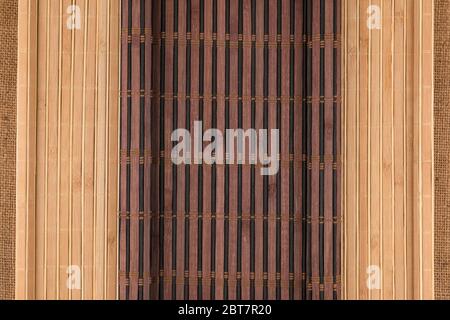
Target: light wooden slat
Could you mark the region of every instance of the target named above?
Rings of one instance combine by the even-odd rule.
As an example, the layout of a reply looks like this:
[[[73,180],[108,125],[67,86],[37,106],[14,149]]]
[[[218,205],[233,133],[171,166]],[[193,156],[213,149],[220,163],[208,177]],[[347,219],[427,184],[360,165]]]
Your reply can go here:
[[[385,90],[382,98],[381,113],[382,111],[381,128],[381,146],[382,186],[383,194],[381,195],[383,200],[381,208],[382,212],[382,221],[381,226],[383,235],[381,241],[381,254],[382,266],[384,271],[383,284],[384,289],[381,295],[383,299],[394,299],[394,265],[395,257],[391,254],[394,250],[394,198],[393,194],[394,188],[394,172],[392,164],[394,154],[392,147],[394,137],[393,100],[393,90],[394,86],[393,79],[393,61],[394,57],[392,52],[394,41],[393,33],[394,25],[393,19],[394,13],[393,0],[383,1],[383,7],[382,11],[383,15],[383,32],[382,36],[383,40],[382,53],[383,58],[382,71],[382,86]]]
[[[36,296],[44,297],[46,293],[45,283],[47,254],[46,241],[47,216],[46,211],[46,204],[45,200],[47,188],[46,161],[48,153],[47,144],[47,128],[40,126],[37,131],[37,144],[42,145],[45,151],[37,154],[36,178],[37,182],[36,187],[37,211],[42,211],[45,213],[36,217],[36,233],[37,237],[36,248],[36,273],[43,275],[36,278],[36,286],[40,289],[36,291]],[[37,122],[45,122],[48,115],[47,102],[48,104],[48,91],[46,86],[41,86],[38,90],[38,107]],[[49,23],[48,14],[49,7],[47,2],[43,2],[39,7],[39,26],[38,33],[42,32],[48,35],[47,31]],[[39,67],[44,72],[39,72],[39,82],[46,83],[48,79],[48,69],[49,65],[46,60],[45,63],[40,64]],[[48,54],[48,38],[47,36],[42,39],[42,46],[39,47],[39,56],[44,56]]]
[[[83,194],[82,182],[83,170],[83,152],[84,106],[83,92],[84,70],[85,31],[74,33],[73,42],[74,49],[73,61],[74,59],[72,83],[74,83],[71,94],[71,117],[73,120],[73,127],[71,133],[72,155],[71,178],[74,182],[72,187],[71,196],[71,232],[72,232],[70,248],[69,265],[82,265],[82,256],[83,248],[82,244],[83,232],[83,208],[82,204]],[[80,290],[70,292],[72,299],[81,299],[82,293]],[[86,10],[86,2],[75,2],[80,6],[81,12]],[[84,18],[82,24],[86,25]]]
[[[82,282],[82,296],[86,299],[92,299],[93,295],[94,277],[93,272],[94,256],[94,245],[87,246],[86,244],[94,242],[94,166],[95,162],[94,153],[94,144],[91,142],[94,136],[95,124],[94,114],[95,106],[95,89],[96,73],[94,72],[96,68],[96,34],[97,26],[96,22],[97,2],[91,0],[87,2],[88,10],[86,32],[85,66],[84,77],[84,122],[85,126],[83,136],[83,160],[84,164],[83,181],[84,194],[83,201],[84,210],[83,215],[83,256],[82,271],[84,275]]]
[[[36,164],[36,115],[37,93],[36,79],[37,69],[37,41],[38,9],[34,1],[21,0],[18,5],[18,18],[20,22],[18,28],[18,57],[17,100],[17,147],[16,160],[17,170],[16,183],[16,278],[15,286],[16,296],[23,299],[33,297],[36,291],[35,286],[35,267],[34,263],[35,249],[35,185],[33,180]]]
[[[118,261],[118,227],[117,210],[118,206],[119,164],[119,150],[118,148],[120,139],[119,110],[120,97],[118,88],[120,88],[120,56],[120,0],[110,0],[109,10],[108,14],[109,20],[109,30],[108,34],[109,42],[108,52],[109,56],[108,77],[109,77],[107,89],[108,93],[108,99],[107,140],[108,146],[107,155],[108,167],[107,190],[106,194],[108,199],[106,211],[107,219],[105,239],[106,243],[106,278],[105,299],[114,299],[118,293],[117,277]]]

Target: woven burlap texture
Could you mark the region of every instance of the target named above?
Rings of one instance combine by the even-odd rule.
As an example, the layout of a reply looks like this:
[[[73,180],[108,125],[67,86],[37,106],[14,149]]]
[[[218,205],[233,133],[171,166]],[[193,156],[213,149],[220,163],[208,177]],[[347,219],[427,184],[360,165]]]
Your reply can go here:
[[[436,0],[435,5],[435,108],[434,112],[435,118],[435,258],[435,295],[437,299],[450,299],[450,25],[447,20],[450,16],[450,0]]]
[[[0,0],[0,176],[1,180],[0,185],[0,293],[0,299],[14,299],[15,254],[15,159],[16,155],[15,151],[16,143],[16,89],[17,67],[17,0]]]

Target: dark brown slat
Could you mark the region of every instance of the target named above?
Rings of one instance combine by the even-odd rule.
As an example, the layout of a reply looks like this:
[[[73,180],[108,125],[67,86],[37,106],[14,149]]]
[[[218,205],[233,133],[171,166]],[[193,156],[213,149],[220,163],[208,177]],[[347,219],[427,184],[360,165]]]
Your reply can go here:
[[[238,177],[237,166],[231,166],[229,170],[230,174],[229,193],[230,222],[229,223],[229,253],[228,257],[229,271],[229,299],[233,300],[237,298],[236,294],[237,282],[237,207]],[[235,97],[238,93],[238,47],[230,47],[230,95]],[[230,6],[230,41],[238,41],[238,1],[231,1]],[[230,101],[230,128],[238,128],[238,105],[237,101]]]
[[[126,255],[126,218],[123,214],[127,211],[126,205],[127,197],[127,165],[126,163],[127,155],[123,152],[127,150],[127,96],[123,94],[121,96],[121,151],[120,174],[120,213],[122,214],[120,218],[120,246],[119,253],[120,257],[119,266],[119,298],[122,300],[126,299],[126,280],[127,276],[125,275],[127,258]],[[128,58],[128,41],[126,37],[122,36],[121,41],[121,53],[122,57],[121,72],[121,88],[122,92],[127,90]],[[128,0],[122,0],[122,31],[128,27]]]
[[[216,282],[215,299],[220,300],[224,298],[223,292],[224,254],[224,224],[223,219],[218,219],[216,226],[216,275],[217,277]],[[223,97],[225,94],[225,47],[218,47],[217,52],[217,95]],[[217,200],[216,208],[217,212],[225,212],[224,181],[224,166],[217,166],[216,198]],[[218,14],[217,18],[218,30],[217,39],[221,42],[225,41],[225,0],[218,0]],[[225,103],[224,99],[218,99],[217,108],[217,127],[221,132],[225,132]]]
[[[210,299],[211,281],[211,218],[203,218],[202,257],[202,272],[203,276],[202,287],[202,297],[205,301]],[[212,95],[212,43],[205,43],[204,48],[204,95]],[[203,213],[211,213],[211,192],[213,192],[211,185],[211,180],[212,166],[203,163]],[[205,28],[204,32],[205,38],[212,38],[212,0],[209,1],[204,1],[204,18]],[[204,132],[212,127],[212,108],[211,101],[204,101],[204,114],[203,118]],[[206,146],[207,142],[203,145]]]
[[[160,276],[159,278],[160,248],[159,240],[160,234],[160,219],[159,215],[160,207],[159,199],[160,195],[160,188],[159,184],[160,178],[160,170],[159,165],[152,165],[152,179],[155,183],[151,187],[151,205],[153,216],[151,234],[151,273],[153,280],[150,291],[150,295],[152,299],[156,299],[160,298],[159,291]],[[155,157],[159,157],[160,147],[160,100],[155,97],[152,100],[152,111],[153,118],[151,132],[152,130],[152,150],[151,154]],[[152,76],[153,91],[160,91],[160,79],[161,75],[160,70],[160,52],[160,45],[154,47],[153,56],[152,55],[153,65],[156,69]],[[159,33],[161,30],[161,2],[155,0],[153,9],[154,15],[152,22],[152,29],[155,33]]]
[[[172,193],[173,189],[172,182],[172,170],[173,166],[171,162],[167,161],[164,168],[164,206],[165,210],[164,231],[164,299],[168,300],[172,299],[172,217],[174,213],[172,210]],[[173,127],[173,100],[169,99],[164,99],[164,134],[165,156],[170,158],[170,153],[172,149],[171,134]],[[165,44],[165,65],[164,69],[165,77],[165,92],[173,92],[173,72],[174,68],[173,59],[173,54],[174,48],[173,43],[169,42]],[[169,38],[173,35],[174,7],[174,0],[166,0],[166,33]]]
[[[177,169],[177,216],[179,217],[177,221],[177,239],[176,250],[177,254],[176,271],[177,282],[176,287],[176,298],[180,300],[184,298],[184,252],[185,230],[184,214],[186,209],[185,204],[185,171],[187,170],[187,166],[181,164]],[[178,49],[178,91],[185,91],[186,81],[186,48],[179,46]],[[186,36],[186,21],[187,7],[186,0],[179,0],[178,19],[178,32],[180,36]],[[178,102],[178,128],[186,128],[186,100],[182,100]]]
[[[289,180],[289,168],[280,166],[281,182],[281,239],[281,299],[285,300],[289,300],[289,240],[290,236],[289,231],[289,195],[290,191]],[[280,131],[281,150],[281,158],[289,158],[290,150],[289,151],[290,121],[290,104],[286,102],[281,105],[281,123],[282,127]],[[289,88],[290,84],[290,48],[284,45],[281,50],[282,59],[281,82],[282,88],[281,92],[283,96],[290,96]],[[290,37],[290,0],[282,0],[282,41],[289,41]]]
[[[295,166],[294,179],[294,189],[295,217],[297,222],[294,227],[294,299],[298,300],[304,298],[302,295],[302,286],[304,282],[302,278],[302,273],[306,271],[302,267],[302,251],[303,241],[302,237],[305,231],[302,228],[302,213],[307,209],[302,207],[303,199],[306,195],[302,186],[302,164]],[[302,115],[303,102],[297,100],[294,105],[294,151],[295,157],[302,157],[302,149],[303,145],[302,140],[303,136],[302,129],[303,113]],[[303,73],[305,60],[303,48],[295,47],[295,54],[294,68],[295,76],[295,96],[300,96],[304,93],[302,89],[304,84]],[[302,41],[303,27],[303,22],[301,18],[303,15],[303,6],[301,1],[295,1],[295,42]]]
[[[332,175],[333,177],[333,164],[329,161],[325,161],[324,194],[324,214],[325,220],[324,225],[325,229],[324,240],[324,275],[325,279],[324,288],[324,295],[325,299],[329,300],[333,298],[333,285],[332,281],[333,271],[333,215],[332,208],[333,186]],[[325,41],[325,117],[325,159],[332,159],[333,153],[333,72],[326,72],[328,70],[333,71],[333,39],[326,38]],[[325,34],[329,34],[333,33],[333,1],[325,1]]]
[[[150,283],[152,278],[151,269],[151,228],[152,218],[149,217],[152,210],[151,203],[151,188],[155,181],[152,181],[152,167],[150,155],[152,154],[151,150],[152,146],[152,132],[151,132],[153,116],[151,110],[153,110],[151,98],[148,94],[151,92],[152,88],[151,78],[154,71],[152,63],[152,46],[150,41],[150,37],[145,37],[145,92],[147,95],[145,98],[145,109],[144,113],[145,117],[144,124],[145,145],[144,160],[144,212],[146,216],[144,220],[144,245],[143,249],[144,255],[144,276],[143,299],[146,300],[150,299]],[[152,16],[152,6],[151,2],[145,2],[145,16]],[[147,29],[151,29],[151,19],[145,19],[145,26]]]
[[[139,211],[139,164],[140,128],[140,97],[137,95],[132,96],[131,119],[132,124],[131,133],[131,149],[130,160],[131,164],[130,195],[130,211],[131,215],[130,220],[130,299],[135,300],[138,298],[138,282],[139,260],[139,219],[138,215]],[[131,57],[132,61],[132,75],[140,75],[140,42],[139,35],[132,34],[132,41]],[[139,30],[140,26],[140,1],[133,1],[132,6],[132,27]],[[136,76],[132,76],[132,92],[136,92],[140,90],[140,77]]]
[[[311,188],[310,192],[311,198],[311,255],[312,277],[312,299],[317,301],[320,297],[320,293],[318,280],[319,276],[319,221],[319,178],[320,170],[318,161],[313,161],[311,173]],[[316,158],[320,156],[320,132],[319,105],[318,99],[320,95],[320,43],[314,40],[312,54],[312,97],[314,98],[312,104],[312,118],[311,123],[312,131],[311,135],[312,157]],[[320,1],[312,1],[313,9],[312,22],[312,37],[320,36]]]
[[[197,264],[198,258],[198,223],[196,218],[195,220],[191,220],[190,227],[190,272],[189,299],[197,299],[198,285],[198,276],[197,272],[198,268]],[[199,95],[199,44],[192,44],[191,51],[191,95]],[[190,172],[190,212],[198,212],[198,165],[192,164]],[[199,0],[192,0],[191,3],[192,39],[199,40],[200,36],[199,26],[200,20],[199,14],[200,12],[200,7]],[[199,121],[199,101],[193,100],[191,102],[191,134],[193,134],[194,128],[194,121]],[[194,151],[192,148],[192,154]]]
[[[261,219],[263,215],[263,178],[259,170],[255,170],[255,208],[256,216],[260,219],[256,219],[255,228],[255,280],[255,297],[258,301],[263,299],[263,231],[263,220]],[[264,58],[264,47],[256,47],[256,95],[263,96]],[[257,19],[256,24],[257,41],[264,41],[264,1],[256,1],[256,15]],[[256,116],[255,123],[258,130],[263,129],[263,102],[256,102]]]
[[[274,219],[276,216],[276,175],[269,176],[269,188],[268,192],[269,206],[269,258],[268,281],[269,279],[269,294],[268,298],[272,300],[276,299],[276,220]],[[269,96],[277,96],[277,48],[272,46],[273,47],[269,47]],[[269,6],[269,41],[276,41],[277,33],[277,1],[270,1]],[[277,127],[276,118],[276,110],[277,106],[275,101],[269,101],[269,122],[268,139],[269,143],[268,152],[270,152],[270,129]]]
[[[242,209],[243,213],[242,230],[242,285],[242,300],[250,300],[250,206],[251,202],[250,195],[250,182],[251,166],[242,166]],[[243,49],[243,80],[243,96],[251,96],[251,47],[245,46]],[[243,41],[251,41],[251,0],[243,0]],[[243,129],[246,130],[251,128],[251,101],[243,101],[243,109],[242,113],[243,125]],[[244,159],[245,163],[249,163],[249,157],[250,147],[246,148],[246,158]]]
[[[337,34],[336,38],[338,41],[337,56],[336,60],[337,62],[335,80],[337,83],[337,93],[338,101],[336,104],[336,118],[335,122],[336,130],[336,148],[338,165],[337,166],[337,178],[335,183],[337,188],[336,207],[338,224],[337,225],[337,231],[335,235],[336,249],[336,253],[334,264],[336,272],[335,276],[337,284],[335,290],[335,299],[340,300],[341,298],[341,224],[341,181],[341,125],[341,87],[340,83],[341,77],[341,51],[340,47],[341,23],[342,0],[336,0],[335,4],[336,16]]]

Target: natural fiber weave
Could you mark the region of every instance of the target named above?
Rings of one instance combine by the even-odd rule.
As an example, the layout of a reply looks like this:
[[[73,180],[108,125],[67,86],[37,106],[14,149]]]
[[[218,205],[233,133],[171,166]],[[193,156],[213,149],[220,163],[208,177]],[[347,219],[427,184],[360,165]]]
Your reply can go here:
[[[435,295],[436,299],[450,299],[450,25],[447,20],[450,15],[450,0],[436,0],[435,7],[435,108],[434,112],[435,116],[435,173],[436,177],[435,184],[435,275]]]
[[[0,3],[0,37],[1,41],[0,52],[0,171],[0,260],[0,299],[14,299],[15,249],[15,159],[16,123],[16,83],[17,61],[17,0],[2,0]]]

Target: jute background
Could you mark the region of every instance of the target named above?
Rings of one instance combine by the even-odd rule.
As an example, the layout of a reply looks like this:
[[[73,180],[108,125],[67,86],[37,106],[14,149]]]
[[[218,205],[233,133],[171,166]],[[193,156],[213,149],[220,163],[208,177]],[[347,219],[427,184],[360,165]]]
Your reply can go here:
[[[0,299],[13,299],[14,297],[15,236],[15,172],[16,110],[16,81],[17,59],[17,0],[2,0],[0,3],[0,37],[1,41],[0,52],[0,161],[0,175],[1,179],[0,184],[0,255],[1,259],[0,268]]]
[[[434,274],[435,278],[435,295],[436,299],[450,299],[450,217],[450,168],[449,164],[450,154],[450,91],[448,91],[450,75],[450,51],[448,50],[450,38],[450,26],[448,23],[448,18],[450,14],[450,0],[436,0],[435,5],[435,69],[434,73],[435,81],[435,103],[434,107],[435,119],[435,157],[436,173],[435,186],[436,190],[435,207],[435,270]]]

